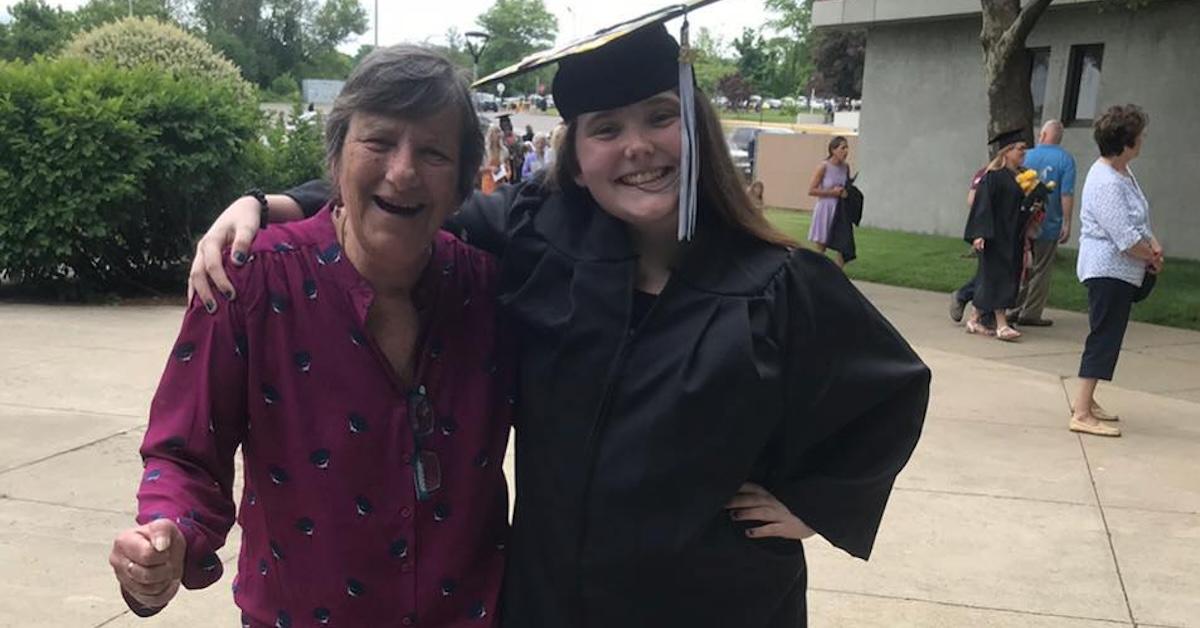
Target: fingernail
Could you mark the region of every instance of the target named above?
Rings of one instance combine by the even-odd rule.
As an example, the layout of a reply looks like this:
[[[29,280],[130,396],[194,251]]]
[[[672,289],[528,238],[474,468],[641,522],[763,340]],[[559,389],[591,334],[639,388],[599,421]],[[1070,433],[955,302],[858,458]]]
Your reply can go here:
[[[227,300],[231,301],[235,299],[236,295],[235,291],[231,289],[223,293]]]
[[[153,545],[156,551],[162,552],[168,549],[169,545],[169,541],[167,537],[163,536],[158,536],[153,539]]]
[[[755,536],[754,535],[754,528],[747,528],[749,529],[745,530],[745,535],[749,537]]]
[[[216,303],[210,299],[205,301],[205,310],[210,314],[214,314],[217,308]]]
[[[246,263],[246,254],[240,251],[236,251],[233,255],[234,260],[236,264],[240,265]]]

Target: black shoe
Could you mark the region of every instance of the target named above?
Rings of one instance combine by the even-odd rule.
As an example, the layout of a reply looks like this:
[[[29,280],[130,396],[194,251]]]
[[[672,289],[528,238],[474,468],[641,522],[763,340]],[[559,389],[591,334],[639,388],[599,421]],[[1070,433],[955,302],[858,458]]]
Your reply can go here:
[[[966,302],[958,300],[957,293],[952,293],[951,298],[951,302],[949,308],[949,315],[952,320],[957,323],[962,321],[966,304]]]
[[[1015,322],[1020,326],[1039,327],[1048,327],[1053,325],[1053,320],[1040,318],[1017,318]]]

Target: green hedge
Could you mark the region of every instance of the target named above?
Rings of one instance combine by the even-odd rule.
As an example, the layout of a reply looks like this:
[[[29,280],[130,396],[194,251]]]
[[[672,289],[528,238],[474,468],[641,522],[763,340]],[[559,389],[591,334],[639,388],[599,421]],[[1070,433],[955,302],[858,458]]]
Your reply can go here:
[[[150,67],[129,69],[74,60],[38,60],[31,63],[0,63],[0,271],[27,283],[50,283],[83,292],[124,291],[137,286],[178,287],[194,238],[247,183],[259,177],[253,151],[263,121],[254,103],[246,100],[231,82],[183,78]]]
[[[269,116],[260,135],[260,141],[255,143],[250,153],[250,165],[246,171],[252,175],[251,184],[269,192],[281,191],[301,183],[324,176],[323,117],[316,115],[302,115],[302,109],[298,104],[287,121]]]

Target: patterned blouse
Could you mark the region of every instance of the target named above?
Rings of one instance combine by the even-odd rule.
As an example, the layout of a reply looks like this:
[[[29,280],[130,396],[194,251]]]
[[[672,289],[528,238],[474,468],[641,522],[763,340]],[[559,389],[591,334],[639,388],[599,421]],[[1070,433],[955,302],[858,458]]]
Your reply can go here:
[[[145,468],[139,491],[139,524],[166,516],[176,521],[188,543],[183,586],[198,589],[219,580],[223,567],[216,554],[234,521],[233,483],[235,450],[242,446],[245,486],[236,517],[244,532],[232,590],[246,626],[495,626],[508,527],[506,487],[501,469],[513,405],[512,351],[501,345],[496,320],[494,259],[443,232],[437,235],[432,259],[413,296],[422,323],[413,387],[400,383],[365,326],[374,291],[341,252],[328,207],[308,220],[272,227],[258,237],[245,267],[227,266],[238,296],[210,316],[195,304],[188,311],[154,399],[142,450]]]
[[[1081,229],[1077,265],[1077,274],[1080,281],[1101,277],[1115,278],[1140,287],[1144,279],[1146,263],[1123,252],[1140,242],[1152,238],[1149,221],[1149,205],[1131,169],[1128,175],[1118,172],[1102,160],[1098,159],[1091,167],[1083,188],[1080,218]]]

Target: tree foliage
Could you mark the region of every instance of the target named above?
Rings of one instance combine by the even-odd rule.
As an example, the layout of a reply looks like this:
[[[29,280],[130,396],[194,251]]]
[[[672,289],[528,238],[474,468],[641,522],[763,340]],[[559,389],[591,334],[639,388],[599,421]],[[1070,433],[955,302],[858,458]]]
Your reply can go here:
[[[718,93],[718,82],[722,78],[737,71],[736,61],[727,56],[723,43],[719,37],[714,37],[707,28],[701,27],[698,31],[693,43],[693,47],[697,54],[693,67],[697,84],[704,93],[714,95]]]
[[[817,94],[824,96],[860,98],[862,91],[862,82],[865,63],[866,37],[865,31],[848,31],[840,30],[821,33],[815,38],[812,54],[813,63],[815,68],[810,85]]]
[[[351,58],[337,51],[336,47],[351,37],[367,31],[367,13],[356,0],[195,0],[193,13],[199,29],[209,41],[242,69],[243,76],[262,87],[268,86],[275,77],[286,73],[299,78],[341,78],[346,76],[352,67]]]
[[[56,7],[50,7],[42,0],[21,0],[7,9],[12,21],[7,24],[0,24],[0,59],[15,60],[29,60],[39,54],[51,54],[58,51],[76,30],[74,15]]]
[[[236,66],[218,53],[206,42],[171,24],[151,18],[135,18],[121,19],[82,33],[72,40],[63,52],[63,56],[108,63],[125,68],[134,68],[149,64],[179,78],[194,78],[229,83],[244,100],[252,100],[253,92],[248,84],[242,79]]]
[[[480,75],[484,76],[518,61],[532,52],[549,47],[554,43],[557,33],[557,18],[546,9],[543,0],[497,0],[492,6],[477,18],[477,24],[491,36],[480,59]],[[531,93],[537,84],[547,82],[552,68],[544,71],[535,72],[512,80],[507,93]]]
[[[741,74],[735,71],[719,80],[716,88],[718,94],[727,98],[731,107],[735,109],[742,107],[748,100],[752,94],[750,86]]]

